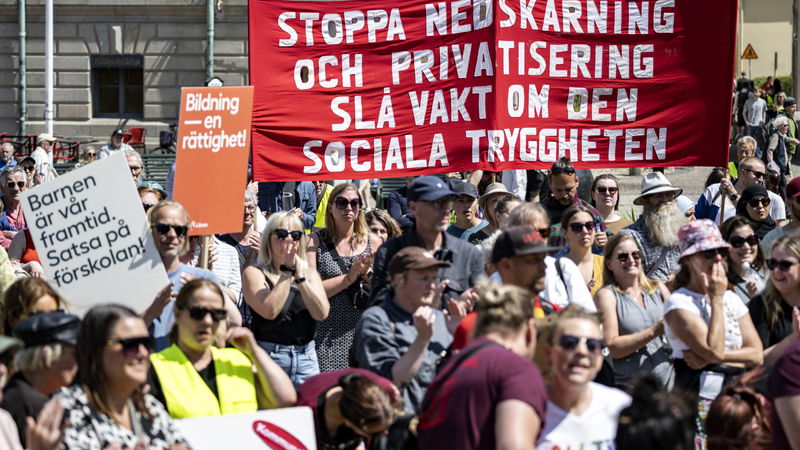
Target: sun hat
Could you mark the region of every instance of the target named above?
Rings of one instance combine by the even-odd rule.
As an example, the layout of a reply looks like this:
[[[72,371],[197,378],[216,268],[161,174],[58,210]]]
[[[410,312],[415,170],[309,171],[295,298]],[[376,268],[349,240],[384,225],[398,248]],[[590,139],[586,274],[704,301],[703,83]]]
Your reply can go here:
[[[730,248],[730,246],[723,238],[718,228],[715,223],[708,219],[700,219],[688,223],[682,226],[678,232],[679,244],[681,252],[679,259],[692,255],[699,252],[721,248]]]
[[[634,204],[641,206],[645,197],[656,194],[670,192],[674,193],[675,198],[676,197],[682,194],[683,190],[680,188],[673,187],[667,178],[660,172],[650,172],[652,173],[645,174],[642,179],[640,195],[634,200]]]

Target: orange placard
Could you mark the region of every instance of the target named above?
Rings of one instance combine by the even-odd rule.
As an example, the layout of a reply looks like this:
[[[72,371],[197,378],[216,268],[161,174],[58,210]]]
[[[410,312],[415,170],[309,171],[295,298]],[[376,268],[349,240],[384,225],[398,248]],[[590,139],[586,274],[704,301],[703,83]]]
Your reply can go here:
[[[250,144],[250,130],[252,114],[253,90],[251,86],[239,87],[194,87],[182,88],[174,188],[174,199],[186,207],[192,219],[191,235],[203,235],[241,231],[244,203],[244,193]]]

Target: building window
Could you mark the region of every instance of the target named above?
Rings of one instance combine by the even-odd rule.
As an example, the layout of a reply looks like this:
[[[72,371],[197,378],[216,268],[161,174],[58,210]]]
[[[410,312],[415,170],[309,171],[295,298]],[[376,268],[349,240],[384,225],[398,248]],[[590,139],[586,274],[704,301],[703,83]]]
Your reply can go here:
[[[91,55],[93,117],[128,118],[143,119],[143,55]]]

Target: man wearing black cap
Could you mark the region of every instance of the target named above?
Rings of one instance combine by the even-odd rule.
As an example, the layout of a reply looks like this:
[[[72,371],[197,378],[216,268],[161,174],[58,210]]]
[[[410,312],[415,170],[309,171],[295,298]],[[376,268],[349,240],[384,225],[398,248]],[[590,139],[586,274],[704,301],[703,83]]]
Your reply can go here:
[[[0,406],[11,414],[16,424],[22,444],[26,444],[27,417],[36,418],[52,393],[61,388],[71,384],[77,370],[75,358],[75,349],[80,322],[77,316],[58,311],[37,313],[25,319],[14,327],[13,335],[24,343],[25,347],[16,356],[17,368],[18,372],[10,379],[3,392],[3,400]]]
[[[794,164],[798,164],[800,157],[796,151],[798,142],[797,124],[794,118],[794,116],[797,110],[797,100],[793,97],[788,97],[784,100],[783,109],[779,111],[778,116],[784,115],[788,120],[788,130],[786,134],[786,149],[789,156]]]
[[[458,306],[456,301],[448,302],[449,316],[445,316],[437,306],[440,300],[443,283],[438,282],[440,270],[452,267],[450,263],[439,260],[429,251],[419,247],[407,246],[396,253],[390,261],[388,269],[394,294],[386,298],[378,305],[370,307],[363,313],[355,330],[353,349],[358,367],[369,370],[393,381],[402,391],[406,411],[418,412],[427,389],[436,374],[437,363],[452,341],[452,333],[466,311]]]
[[[373,268],[371,296],[375,305],[389,295],[390,288],[387,273],[387,264],[396,253],[405,247],[418,246],[431,252],[439,261],[451,262],[450,266],[439,271],[439,281],[449,280],[443,296],[445,300],[457,297],[477,284],[484,271],[484,261],[482,252],[475,246],[449,235],[444,231],[448,228],[453,199],[459,195],[449,188],[447,184],[436,176],[421,176],[409,185],[408,194],[409,209],[415,217],[415,225],[403,235],[388,241],[377,251]]]
[[[130,150],[135,151],[130,145],[123,143],[124,130],[120,129],[117,129],[112,132],[109,142],[101,148],[98,155],[98,159],[102,159],[111,155],[118,151]]]
[[[459,196],[454,199],[454,210],[456,218],[456,222],[447,228],[447,233],[455,237],[469,242],[470,237],[488,225],[488,222],[477,217],[478,205],[478,191],[476,187],[465,181],[459,180],[454,185],[453,190]]]

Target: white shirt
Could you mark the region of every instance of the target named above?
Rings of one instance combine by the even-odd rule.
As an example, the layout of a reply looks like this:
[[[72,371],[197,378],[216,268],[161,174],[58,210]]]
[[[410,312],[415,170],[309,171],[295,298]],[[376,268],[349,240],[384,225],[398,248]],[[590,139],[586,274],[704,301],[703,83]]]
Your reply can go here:
[[[622,391],[592,382],[587,385],[592,392],[591,402],[586,410],[580,415],[575,415],[563,410],[554,404],[548,401],[544,428],[536,446],[537,450],[566,449],[602,450],[615,448],[614,442],[620,411],[631,404],[631,397]]]
[[[743,341],[738,320],[749,312],[740,297],[731,291],[726,291],[723,298],[724,302],[724,350],[733,350],[741,348]],[[672,293],[664,304],[663,310],[665,315],[674,310],[684,310],[700,316],[707,325],[710,323],[711,311],[710,298],[706,295],[697,293],[685,288],[680,288]],[[719,373],[706,371],[701,373],[700,388],[700,396],[707,399],[715,399],[721,390],[725,375]],[[664,321],[665,334],[673,349],[673,358],[682,359],[684,351],[689,349],[688,345],[683,342],[670,327],[668,321]]]
[[[723,196],[725,199],[725,218],[723,222],[736,215],[736,207],[727,195],[718,195],[721,184],[717,183],[708,186],[702,195],[708,199],[713,199],[713,205],[720,207]],[[786,220],[786,212],[785,203],[779,195],[769,190],[767,192],[770,200],[769,213],[770,218],[775,221],[781,221]],[[719,224],[720,208],[717,212],[715,219],[715,223]]]
[[[37,147],[30,155],[35,161],[36,165],[35,168],[36,174],[44,175],[42,183],[45,183],[56,178],[58,175],[53,166],[53,156],[52,152],[49,153],[41,147]]]
[[[508,190],[517,197],[522,200],[526,199],[527,178],[527,171],[523,169],[516,169],[512,170],[506,170],[501,173],[501,183],[505,185]]]
[[[596,308],[589,290],[580,273],[578,268],[572,261],[567,258],[560,259],[564,279],[563,283],[556,267],[556,259],[550,256],[546,256],[545,261],[546,268],[545,273],[545,289],[539,293],[539,297],[562,308],[575,303],[590,312],[596,312]],[[502,278],[497,271],[490,276],[490,280],[498,284],[503,284]]]
[[[746,121],[752,126],[758,126],[763,124],[764,120],[764,114],[767,106],[765,100],[759,97],[750,97],[745,103],[744,107],[746,115]]]
[[[98,159],[102,159],[111,155],[119,151],[128,150],[135,151],[130,145],[123,143],[122,142],[118,148],[113,148],[108,144],[104,145],[99,151],[98,155]]]

